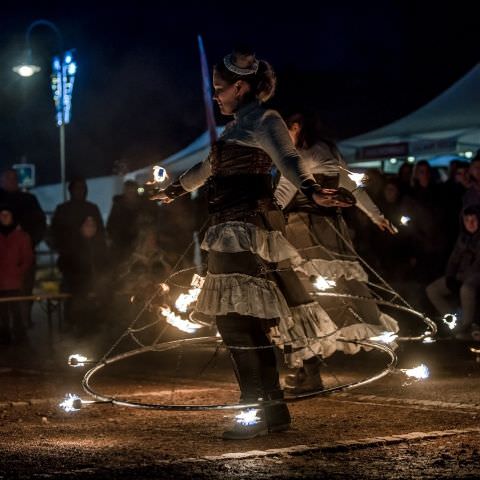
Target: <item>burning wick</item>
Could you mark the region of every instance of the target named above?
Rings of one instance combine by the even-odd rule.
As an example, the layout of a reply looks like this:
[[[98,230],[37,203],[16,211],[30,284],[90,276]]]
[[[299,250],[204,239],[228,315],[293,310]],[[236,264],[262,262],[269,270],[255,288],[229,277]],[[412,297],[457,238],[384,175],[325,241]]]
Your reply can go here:
[[[189,290],[187,294],[180,294],[175,302],[175,306],[177,310],[184,313],[187,312],[188,306],[195,301],[196,301],[201,291],[201,288],[194,288]]]
[[[261,419],[261,418],[257,416],[257,414],[259,410],[257,409],[248,409],[235,416],[236,422],[244,426],[248,426],[257,424]]]
[[[82,406],[82,400],[75,394],[69,394],[71,393],[67,394],[63,402],[59,404],[60,407],[66,411],[64,412],[72,412],[80,410]]]
[[[372,337],[369,338],[369,340],[388,344],[394,342],[398,336],[396,333],[392,332],[382,332],[380,335]]]
[[[69,356],[68,361],[68,365],[74,367],[83,367],[87,361],[88,360],[85,356],[78,354],[74,354]]]
[[[408,369],[400,369],[400,371],[404,373],[407,377],[412,378],[419,380],[428,378],[430,374],[427,366],[423,364],[420,365],[414,368]]]
[[[442,319],[443,322],[447,325],[450,330],[453,330],[457,325],[457,316],[454,314],[445,314]]]
[[[154,182],[159,183],[164,182],[167,177],[167,174],[166,169],[160,166],[154,166],[153,169],[153,174]]]
[[[363,187],[365,184],[366,178],[365,174],[350,172],[348,175],[349,178],[355,183],[357,187]]]
[[[405,226],[406,226],[410,223],[411,219],[410,217],[406,216],[401,216],[400,221],[401,224]]]
[[[336,282],[333,280],[329,280],[322,276],[318,276],[313,284],[316,289],[320,291],[324,291],[336,286]]]
[[[183,319],[179,316],[174,313],[169,307],[160,307],[161,313],[166,319],[167,323],[187,333],[195,333],[198,329],[202,328],[202,326]]]

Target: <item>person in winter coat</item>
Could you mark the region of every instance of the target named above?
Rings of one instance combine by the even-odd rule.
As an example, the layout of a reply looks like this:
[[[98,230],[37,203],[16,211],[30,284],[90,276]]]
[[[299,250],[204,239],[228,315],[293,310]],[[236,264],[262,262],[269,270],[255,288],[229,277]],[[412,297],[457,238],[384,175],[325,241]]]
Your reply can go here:
[[[34,258],[30,236],[18,225],[12,207],[5,205],[0,205],[0,298],[20,296],[26,272],[31,268]],[[19,302],[0,302],[0,343],[8,344],[12,341],[19,342],[26,338],[26,329],[21,315]]]
[[[454,312],[458,304],[459,299],[462,313],[460,323],[456,330],[456,335],[458,339],[471,338],[471,334],[479,328],[475,325],[478,320],[478,306],[477,295],[480,289],[480,205],[466,207],[462,214],[462,227],[455,246],[448,261],[445,275],[431,283],[426,290],[428,298],[441,315]]]

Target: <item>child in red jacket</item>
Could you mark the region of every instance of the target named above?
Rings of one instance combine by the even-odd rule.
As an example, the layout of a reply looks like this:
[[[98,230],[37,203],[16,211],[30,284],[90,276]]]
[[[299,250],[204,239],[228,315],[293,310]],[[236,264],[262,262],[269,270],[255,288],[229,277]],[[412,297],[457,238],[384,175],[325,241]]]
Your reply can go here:
[[[20,342],[26,338],[26,331],[20,312],[20,302],[5,302],[1,301],[5,297],[20,296],[24,276],[33,263],[33,254],[30,236],[18,225],[12,208],[6,205],[0,205],[0,339],[0,343],[7,344],[12,341],[12,332],[14,342]],[[12,321],[12,328],[9,327]]]

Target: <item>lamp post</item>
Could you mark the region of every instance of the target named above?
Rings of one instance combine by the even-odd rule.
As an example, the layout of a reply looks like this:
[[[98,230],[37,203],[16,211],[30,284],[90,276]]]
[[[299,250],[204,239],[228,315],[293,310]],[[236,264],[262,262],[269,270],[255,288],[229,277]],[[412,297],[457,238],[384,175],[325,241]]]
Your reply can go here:
[[[52,64],[51,84],[56,111],[56,123],[59,128],[60,161],[61,179],[61,185],[63,196],[63,200],[66,201],[66,172],[65,149],[65,125],[70,122],[71,114],[71,101],[74,81],[77,68],[76,63],[74,59],[72,50],[64,51],[63,44],[63,39],[60,31],[55,24],[47,20],[40,19],[31,23],[27,29],[25,38],[26,48],[26,61],[19,65],[13,67],[13,71],[23,77],[30,77],[42,69],[32,62],[32,52],[30,40],[30,36],[33,29],[39,26],[47,27],[55,32],[58,44],[59,56],[54,56]]]

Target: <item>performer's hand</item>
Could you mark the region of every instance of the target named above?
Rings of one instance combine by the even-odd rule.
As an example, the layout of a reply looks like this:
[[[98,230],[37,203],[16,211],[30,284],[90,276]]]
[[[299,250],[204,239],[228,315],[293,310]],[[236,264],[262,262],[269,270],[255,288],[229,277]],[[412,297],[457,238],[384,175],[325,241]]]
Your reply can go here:
[[[172,202],[174,200],[173,199],[167,196],[163,191],[160,191],[156,193],[152,197],[151,195],[150,200],[162,201],[160,202],[167,204]]]
[[[383,231],[387,231],[389,233],[393,235],[398,233],[398,229],[387,219],[383,217],[382,218],[375,222],[379,229]]]
[[[349,207],[355,203],[355,200],[352,194],[344,189],[330,189],[322,188],[321,190],[313,194],[313,198],[316,204],[325,207],[339,207],[344,208]]]

